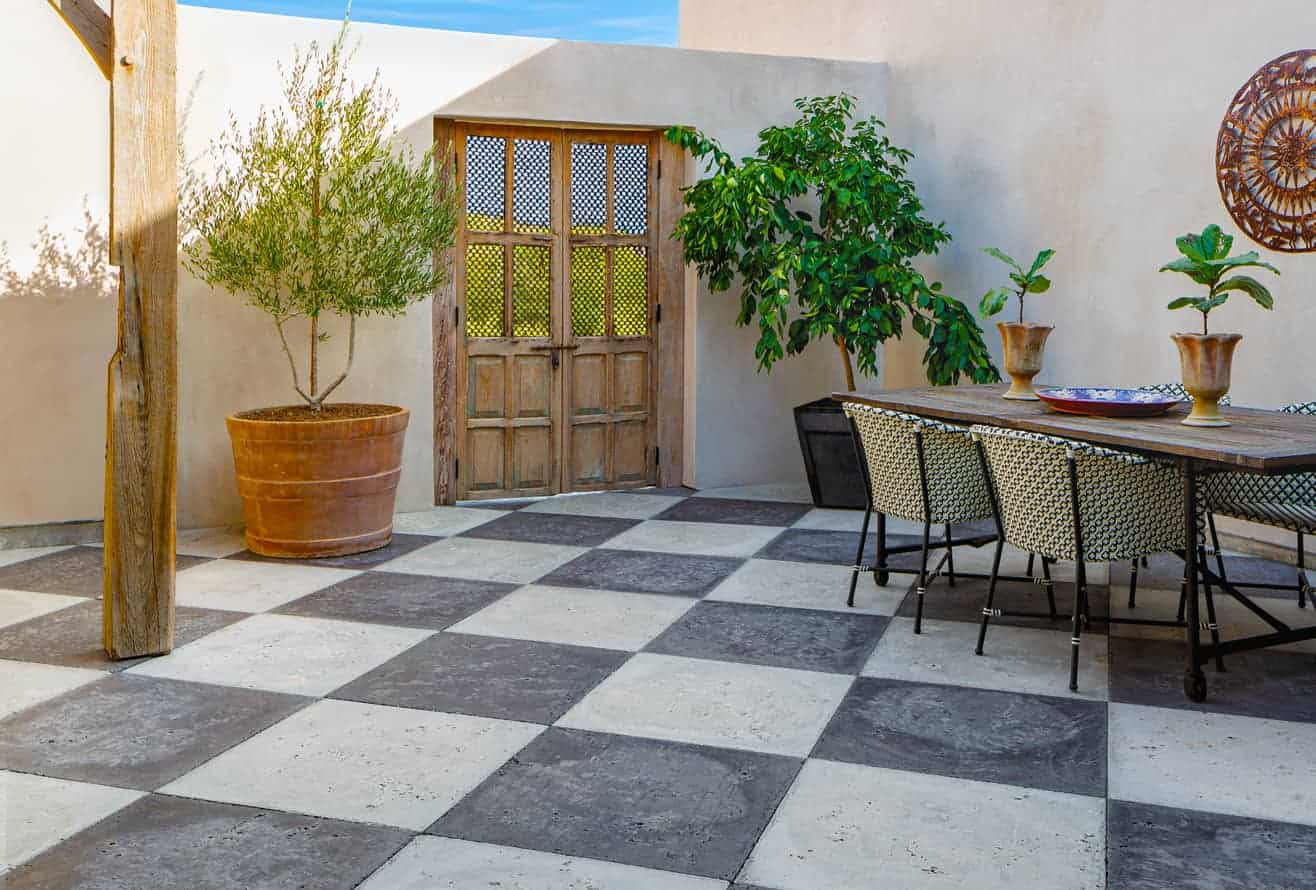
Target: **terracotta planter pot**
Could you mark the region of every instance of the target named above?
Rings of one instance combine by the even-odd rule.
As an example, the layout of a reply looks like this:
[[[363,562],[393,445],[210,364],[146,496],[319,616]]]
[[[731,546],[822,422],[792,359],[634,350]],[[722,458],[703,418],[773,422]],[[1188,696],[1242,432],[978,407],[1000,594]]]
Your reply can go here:
[[[1038,400],[1031,381],[1042,369],[1044,345],[1053,328],[1049,326],[1031,323],[999,322],[997,326],[1003,340],[1005,369],[1011,380],[1011,387],[1002,397],[1007,399]]]
[[[1171,336],[1179,349],[1183,385],[1193,398],[1191,413],[1182,421],[1183,425],[1217,427],[1231,425],[1220,415],[1219,400],[1229,391],[1233,352],[1243,335],[1234,333],[1212,334],[1176,333]]]
[[[266,556],[300,558],[346,555],[384,547],[391,540],[395,495],[401,468],[402,444],[410,413],[402,407],[380,406],[333,406],[354,409],[365,415],[318,420],[260,419],[261,411],[236,413],[227,418],[246,527],[246,545],[253,551]]]

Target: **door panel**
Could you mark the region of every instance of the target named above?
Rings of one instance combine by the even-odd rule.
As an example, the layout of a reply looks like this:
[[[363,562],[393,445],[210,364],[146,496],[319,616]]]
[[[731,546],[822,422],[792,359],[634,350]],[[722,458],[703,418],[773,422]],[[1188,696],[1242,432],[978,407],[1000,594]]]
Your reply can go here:
[[[458,497],[503,497],[650,484],[656,477],[654,386],[655,138],[653,134],[474,125],[459,125],[455,138],[464,204],[458,235],[459,359],[466,371],[457,377],[463,416],[458,419]]]

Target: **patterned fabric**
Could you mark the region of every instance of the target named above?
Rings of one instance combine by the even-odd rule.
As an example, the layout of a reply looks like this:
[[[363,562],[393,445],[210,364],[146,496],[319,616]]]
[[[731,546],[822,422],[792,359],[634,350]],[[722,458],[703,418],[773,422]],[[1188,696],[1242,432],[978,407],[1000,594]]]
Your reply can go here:
[[[1181,383],[1166,383],[1139,386],[1138,389],[1145,391],[1158,393],[1167,396],[1177,398],[1181,401],[1190,403],[1194,400]],[[1227,394],[1220,399],[1218,405],[1227,406],[1231,404],[1229,395]]]
[[[1215,513],[1305,533],[1316,533],[1316,473],[1302,473],[1273,476],[1236,472],[1213,474],[1205,478],[1201,486],[1208,506]],[[1316,415],[1316,401],[1288,405],[1280,411],[1293,414]]]
[[[854,403],[845,403],[844,410],[857,426],[870,476],[873,510],[910,521],[940,524],[966,522],[989,518],[992,514],[988,489],[973,442],[966,429],[925,418]],[[923,503],[923,483],[919,469],[917,439],[921,436],[927,474],[928,504]]]
[[[970,432],[984,447],[1000,506],[1006,541],[1022,549],[1056,559],[1077,559],[1068,463],[1071,456],[1076,465],[1084,556],[1089,561],[1130,559],[1142,555],[1179,549],[1183,547],[1182,477],[1177,468],[1130,453],[1103,448],[1091,444],[1022,431],[975,425]]]

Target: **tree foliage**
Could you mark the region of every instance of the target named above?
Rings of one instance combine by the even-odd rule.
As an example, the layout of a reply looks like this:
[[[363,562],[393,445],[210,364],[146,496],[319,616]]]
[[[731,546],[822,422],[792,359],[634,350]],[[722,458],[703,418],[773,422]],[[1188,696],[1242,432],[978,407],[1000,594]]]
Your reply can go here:
[[[784,357],[802,352],[813,339],[836,340],[845,359],[848,385],[853,386],[851,354],[865,374],[877,373],[877,348],[888,338],[901,336],[905,316],[928,344],[924,359],[930,381],[939,384],[955,383],[962,375],[980,383],[999,379],[971,312],[913,267],[915,257],[935,253],[951,239],[941,224],[928,221],[906,167],[913,154],[891,143],[878,118],[855,119],[853,96],[843,95],[796,100],[801,117],[792,125],[762,129],[756,154],[736,162],[713,138],[691,128],[670,128],[666,138],[706,163],[708,175],[684,192],[685,212],[674,227],[687,261],[695,264],[713,292],[728,291],[737,279],[741,282],[739,325],[756,324],[760,332],[755,354],[761,369],[767,370]]]
[[[1027,270],[1011,257],[997,248],[989,247],[982,250],[1009,266],[1012,270],[1009,276],[1015,288],[1000,287],[989,290],[981,299],[979,307],[981,314],[988,317],[995,315],[1002,311],[1011,297],[1018,297],[1018,321],[1021,325],[1024,321],[1024,300],[1026,293],[1040,294],[1049,290],[1051,283],[1047,277],[1040,274],[1041,270],[1055,254],[1055,250],[1047,248],[1039,252]]]
[[[1160,271],[1170,271],[1183,273],[1196,283],[1207,287],[1207,295],[1200,297],[1182,297],[1172,300],[1168,305],[1168,309],[1192,308],[1202,313],[1202,334],[1208,334],[1208,318],[1210,311],[1225,303],[1231,292],[1243,292],[1252,298],[1262,309],[1273,309],[1273,298],[1267,287],[1248,275],[1234,275],[1226,279],[1225,275],[1237,268],[1262,268],[1279,275],[1279,269],[1262,261],[1255,250],[1230,258],[1233,237],[1222,232],[1218,225],[1208,225],[1201,234],[1189,233],[1176,239],[1176,244],[1182,256],[1161,267]]]
[[[375,74],[366,84],[354,84],[348,76],[352,53],[347,22],[333,43],[298,48],[290,65],[281,66],[283,103],[262,110],[245,130],[233,119],[227,132],[212,141],[213,173],[185,172],[181,211],[186,265],[199,279],[237,294],[272,317],[291,367],[294,387],[308,404],[317,409],[350,372],[358,315],[398,315],[436,289],[445,271],[435,261],[436,254],[453,243],[457,217],[455,191],[450,175],[433,150],[420,157],[397,143],[391,121],[396,105]],[[321,390],[318,378],[319,347],[328,338],[318,324],[325,313],[349,319],[346,367],[337,379]],[[304,318],[310,326],[309,387],[304,389],[286,337],[286,324]]]

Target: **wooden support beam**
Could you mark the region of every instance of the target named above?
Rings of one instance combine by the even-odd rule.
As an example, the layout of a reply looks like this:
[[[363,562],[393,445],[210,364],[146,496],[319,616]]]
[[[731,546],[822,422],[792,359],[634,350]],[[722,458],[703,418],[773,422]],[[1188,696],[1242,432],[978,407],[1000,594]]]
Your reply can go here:
[[[82,43],[107,80],[111,79],[111,28],[109,15],[93,0],[48,0],[49,4],[57,11]]]
[[[104,646],[112,659],[167,653],[173,647],[176,494],[177,410],[177,259],[176,0],[113,0],[111,27],[111,259],[121,267],[118,347],[109,364],[106,466]]]
[[[458,331],[456,313],[457,309],[455,248],[450,247],[434,259],[447,269],[447,276],[432,301],[432,329],[434,356],[434,432],[435,454],[435,504],[450,505],[456,502],[458,483],[456,475],[457,444],[456,405],[457,343]],[[434,144],[436,148],[435,161],[447,167],[450,175],[457,176],[454,140],[455,129],[451,121],[436,118],[434,122]]]

